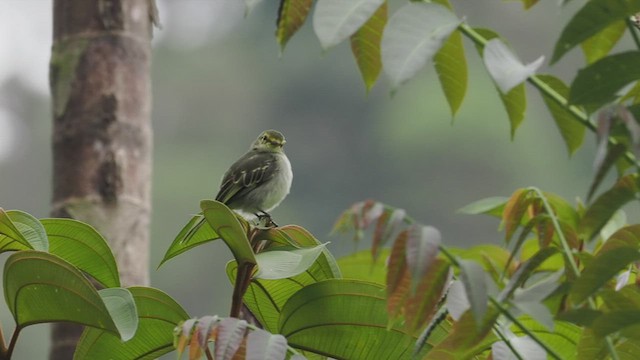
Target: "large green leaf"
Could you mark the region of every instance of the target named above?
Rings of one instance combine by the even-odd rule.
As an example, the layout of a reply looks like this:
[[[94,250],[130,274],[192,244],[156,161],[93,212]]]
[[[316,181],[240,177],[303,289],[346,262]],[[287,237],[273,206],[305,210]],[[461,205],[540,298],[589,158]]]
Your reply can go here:
[[[50,244],[49,252],[58,256],[69,262],[78,268],[91,276],[97,281],[106,287],[120,287],[120,282],[118,270],[115,259],[112,252],[105,239],[92,227],[82,222],[71,219],[42,219],[41,222],[44,227],[49,238]]]
[[[242,227],[235,214],[224,204],[218,201],[204,200],[201,203],[201,207],[206,220],[213,229],[227,245],[233,254],[235,259],[241,266],[246,263],[256,264],[255,255],[247,237],[246,230]]]
[[[133,337],[138,327],[138,316],[137,311],[133,297],[131,293],[128,289],[116,287],[118,288],[107,288],[99,290],[98,291],[117,328],[122,340],[127,341]]]
[[[571,360],[576,359],[576,347],[579,341],[583,329],[573,324],[561,321],[555,321],[553,332],[538,322],[528,317],[521,317],[518,321],[531,332],[549,348],[555,352],[563,360]],[[516,335],[521,336],[525,335],[524,331],[515,325],[512,325],[511,329]]]
[[[359,29],[369,20],[386,0],[357,0],[353,1],[333,0],[325,0],[317,2],[313,17],[313,26],[315,33],[324,49],[327,49],[338,44],[352,35]]]
[[[555,46],[554,52],[551,61],[553,63],[560,59],[569,50],[593,36],[619,20],[623,20],[640,10],[640,0],[591,0],[584,5],[572,18],[563,30]]]
[[[577,121],[570,111],[565,107],[560,105],[555,101],[545,92],[541,92],[542,97],[556,124],[564,141],[570,156],[582,145],[586,127]],[[537,75],[538,79],[542,80],[546,85],[565,98],[568,98],[569,92],[569,88],[559,79],[551,75]]]
[[[218,235],[204,219],[202,215],[194,215],[175,238],[170,246],[167,250],[162,260],[158,266],[159,267],[167,261],[174,257],[195,247],[220,238]]]
[[[372,16],[350,38],[352,52],[356,60],[359,69],[368,92],[372,88],[376,81],[382,68],[381,51],[380,47],[383,30],[387,22],[387,3],[385,0]]]
[[[33,216],[25,212],[17,210],[10,210],[5,213],[10,217],[11,221],[29,243],[34,250],[43,251],[49,251],[49,241],[43,225]]]
[[[579,233],[587,241],[592,239],[602,228],[614,214],[617,210],[630,201],[636,198],[636,194],[640,191],[638,183],[639,179],[637,174],[631,174],[620,178],[616,184],[610,189],[599,196],[587,210],[580,222],[579,227]]]
[[[250,284],[243,298],[245,304],[264,327],[267,330],[273,333],[278,333],[277,324],[282,308],[288,299],[296,292],[304,287],[319,281],[335,278],[340,275],[336,273],[332,264],[335,260],[329,255],[323,253],[316,260],[311,267],[302,273],[296,276],[279,280],[253,279]],[[227,264],[226,270],[228,277],[232,283],[236,282],[237,264],[234,260]]]
[[[304,287],[287,301],[282,311],[279,322],[279,333],[287,337],[290,346],[339,359],[410,359],[415,338],[405,333],[399,328],[394,327],[387,330],[388,320],[386,310],[385,289],[381,285],[353,280],[328,280]]]
[[[391,82],[392,88],[395,89],[400,85],[414,76],[439,50],[442,44],[457,27],[461,21],[450,10],[443,6],[438,4],[418,2],[412,2],[404,5],[390,18],[383,35],[381,46],[383,67]]]
[[[370,250],[363,250],[340,258],[339,257],[338,262],[344,278],[361,280],[365,281],[374,282],[383,285],[386,283],[387,266],[382,263],[375,263]],[[385,248],[381,250],[379,255],[384,259],[389,258],[390,250]]]
[[[16,250],[20,250],[33,249],[33,247],[12,221],[9,215],[11,211],[5,212],[4,209],[0,208],[0,252]]]
[[[6,261],[3,275],[5,300],[18,326],[22,327],[39,323],[63,321],[73,322],[109,331],[118,334],[118,330],[104,302],[96,290],[84,275],[69,263],[54,255],[44,252],[25,250],[11,255]]]
[[[570,292],[571,298],[574,304],[579,304],[591,296],[608,281],[612,279],[617,273],[624,269],[631,263],[640,260],[640,253],[637,247],[619,247],[600,253],[590,262],[586,265],[584,270],[579,277],[573,284]]]
[[[280,0],[280,4],[278,14],[276,36],[277,40],[280,45],[282,52],[289,40],[305,22],[311,7],[313,0]]]
[[[623,35],[627,27],[625,21],[620,20],[612,23],[608,26],[588,39],[582,42],[581,47],[585,56],[587,63],[592,63],[607,55],[613,48]]]
[[[607,56],[592,64],[580,70],[571,85],[569,97],[569,102],[573,104],[583,105],[598,106],[605,104],[615,98],[617,92],[626,85],[636,80],[640,79],[640,69],[637,65],[640,61],[640,51],[630,51],[626,52]]]
[[[282,247],[272,250],[264,251],[256,255],[256,259],[258,266],[258,270],[253,276],[258,279],[265,279],[274,280],[287,278],[296,276],[309,269],[323,251],[326,245],[324,244],[309,248],[304,248],[300,249],[287,247]]]
[[[157,289],[142,287],[133,287],[128,289],[133,296],[136,306],[139,320],[138,329],[134,337],[126,342],[122,342],[120,338],[108,332],[92,328],[86,328],[81,337],[73,359],[107,360],[112,359],[141,359],[150,360],[158,357],[173,350],[173,330],[177,324],[189,318],[189,316],[180,305],[168,295]]]

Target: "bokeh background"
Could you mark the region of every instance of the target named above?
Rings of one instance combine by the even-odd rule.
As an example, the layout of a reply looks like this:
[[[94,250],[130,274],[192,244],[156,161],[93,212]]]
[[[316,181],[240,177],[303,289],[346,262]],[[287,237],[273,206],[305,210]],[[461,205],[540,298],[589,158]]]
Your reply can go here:
[[[429,66],[391,97],[383,74],[375,88],[367,95],[347,42],[324,53],[314,35],[310,18],[281,56],[274,37],[277,1],[265,0],[246,17],[243,0],[158,0],[163,29],[156,29],[153,44],[153,98],[154,157],[151,285],[165,291],[178,300],[192,316],[229,313],[231,288],[223,272],[231,254],[220,241],[177,257],[156,271],[156,267],[176,233],[198,208],[199,200],[214,197],[222,174],[264,128],[280,129],[287,138],[286,151],[292,162],[295,180],[289,197],[273,214],[279,224],[295,223],[304,226],[323,241],[332,241],[328,248],[339,256],[355,249],[349,238],[329,235],[335,217],[354,202],[370,198],[406,209],[413,218],[441,229],[446,245],[463,246],[502,240],[495,219],[456,213],[462,206],[485,197],[511,194],[516,188],[533,185],[572,199],[585,196],[592,175],[593,135],[587,134],[584,147],[570,158],[550,116],[533,87],[529,89],[527,117],[514,139],[510,138],[507,116],[472,44],[466,41],[470,70],[469,90],[460,112],[452,120],[434,70]],[[47,73],[51,42],[52,0],[0,0],[0,206],[6,209],[21,209],[42,218],[48,216],[51,194],[50,110]],[[548,58],[564,24],[583,2],[575,1],[562,8],[555,1],[542,1],[530,11],[524,11],[519,1],[482,0],[470,1],[459,0],[452,3],[471,26],[490,27],[503,35],[526,63],[544,54]],[[50,334],[47,324],[25,328],[18,344],[16,359],[46,359]],[[578,49],[554,66],[542,70],[570,80],[583,60]],[[7,335],[13,323],[4,302],[0,302],[0,315]],[[405,2],[391,0],[391,10]]]

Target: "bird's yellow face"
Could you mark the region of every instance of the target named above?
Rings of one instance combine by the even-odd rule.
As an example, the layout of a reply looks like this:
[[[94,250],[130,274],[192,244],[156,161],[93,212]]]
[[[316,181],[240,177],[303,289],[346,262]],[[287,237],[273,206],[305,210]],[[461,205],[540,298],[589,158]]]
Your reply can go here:
[[[275,130],[267,130],[262,132],[254,142],[251,149],[266,151],[282,151],[283,146],[286,142],[284,136],[279,132]]]

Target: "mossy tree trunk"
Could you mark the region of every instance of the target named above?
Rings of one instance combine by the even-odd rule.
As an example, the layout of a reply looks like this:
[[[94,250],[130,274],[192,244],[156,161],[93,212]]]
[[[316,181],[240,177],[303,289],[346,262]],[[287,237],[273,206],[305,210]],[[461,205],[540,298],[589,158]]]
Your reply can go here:
[[[55,217],[70,217],[90,223],[102,233],[110,244],[117,258],[123,286],[148,284],[148,270],[152,137],[150,115],[151,106],[150,67],[151,54],[150,45],[155,8],[152,0],[54,0],[53,43],[50,68],[50,83],[52,96],[53,136],[53,201],[51,214]],[[81,328],[70,324],[55,324],[52,329],[52,343],[50,359],[71,359]]]

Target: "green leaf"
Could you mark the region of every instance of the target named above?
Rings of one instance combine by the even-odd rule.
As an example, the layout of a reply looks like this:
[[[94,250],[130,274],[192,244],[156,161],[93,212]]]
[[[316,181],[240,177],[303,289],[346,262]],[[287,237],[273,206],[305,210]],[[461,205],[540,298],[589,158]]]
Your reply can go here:
[[[456,114],[460,107],[465,96],[467,88],[468,74],[466,58],[462,38],[462,34],[458,31],[454,31],[444,43],[438,52],[434,55],[434,65],[442,88],[450,108],[452,117]]]
[[[580,222],[579,227],[579,233],[586,241],[590,240],[596,235],[609,220],[613,216],[616,211],[628,202],[636,198],[636,194],[640,191],[638,184],[638,174],[631,174],[620,178],[616,184],[610,189],[599,196],[587,210]]]
[[[559,60],[565,53],[577,45],[587,40],[617,21],[623,20],[640,10],[640,1],[636,0],[591,0],[584,5],[572,18],[563,30],[555,46],[554,52],[551,61],[552,64]]]
[[[569,103],[580,105],[599,106],[607,103],[614,99],[618,91],[626,85],[636,80],[640,79],[640,69],[637,65],[640,61],[640,51],[630,51],[604,57],[596,62],[580,70],[572,83],[569,98]]]
[[[487,312],[487,303],[488,299],[487,288],[485,281],[485,273],[481,266],[474,261],[464,260],[460,260],[458,261],[460,268],[460,279],[464,286],[465,292],[471,308],[471,310],[477,326],[480,327]]]
[[[383,4],[386,0],[359,0],[353,1],[331,0],[325,0],[317,2],[313,17],[313,26],[315,33],[324,49],[327,49],[338,44],[353,34],[365,24]]]
[[[358,29],[350,38],[352,52],[355,58],[362,77],[366,87],[367,93],[373,87],[377,79],[382,68],[381,51],[380,47],[383,31],[387,21],[387,3],[385,0],[367,22]]]
[[[0,252],[16,250],[20,250],[33,249],[33,247],[18,229],[4,209],[0,208]]]
[[[459,209],[457,212],[465,214],[487,214],[498,217],[501,217],[505,206],[509,199],[510,198],[504,197],[490,197],[488,198],[482,199],[467,205]]]
[[[586,128],[576,120],[570,111],[565,107],[560,105],[544,92],[540,92],[544,101],[554,120],[567,147],[570,156],[582,145]],[[559,79],[551,75],[536,75],[541,80],[550,88],[563,97],[568,98],[569,92],[569,88]]]
[[[138,317],[138,329],[133,338],[126,342],[122,342],[120,338],[108,332],[93,328],[86,328],[79,341],[74,358],[78,359],[106,360],[111,359],[141,359],[150,360],[155,359],[173,350],[173,329],[182,321],[190,317],[179,304],[169,296],[160,290],[144,287],[129,287],[136,305]]]
[[[278,14],[276,36],[277,40],[281,48],[282,52],[290,39],[305,22],[314,0],[280,0],[280,4]]]
[[[383,35],[381,46],[383,69],[389,77],[393,90],[414,76],[436,53],[441,48],[442,44],[457,27],[461,22],[450,10],[440,4],[411,2],[404,5],[390,18]]]
[[[640,325],[640,310],[636,308],[631,310],[616,310],[606,313],[599,317],[593,322],[592,327],[593,330],[596,335],[603,337],[631,326],[635,326]]]
[[[521,265],[505,287],[499,297],[500,301],[503,301],[509,298],[517,288],[521,286],[531,275],[536,269],[550,257],[558,252],[557,248],[549,247],[540,250],[532,257],[528,259],[525,263]]]
[[[227,245],[233,254],[235,259],[241,266],[246,263],[256,264],[255,255],[247,237],[246,231],[243,228],[233,212],[225,205],[221,202],[208,200],[201,201],[201,207],[206,220],[213,229],[223,240]]]
[[[83,274],[70,264],[57,256],[44,252],[25,250],[13,254],[7,259],[4,269],[4,293],[6,302],[18,326],[23,327],[33,324],[49,322],[65,321],[78,323],[112,332],[118,335],[118,330],[106,306],[99,294]]]
[[[405,333],[399,328],[387,329],[387,315],[385,309],[385,288],[380,285],[352,280],[328,280],[307,286],[291,297],[284,306],[279,322],[279,332],[287,338],[290,346],[307,350],[323,355],[341,359],[409,359],[415,338]]]
[[[522,324],[549,348],[551,349],[564,360],[572,360],[570,359],[583,360],[575,357],[576,347],[583,329],[575,325],[560,321],[555,321],[554,327],[553,331],[549,331],[546,327],[534,320],[528,317],[522,317],[518,320]],[[512,325],[511,329],[516,335],[521,336],[525,335],[522,329],[518,328],[516,325]]]
[[[526,93],[524,84],[519,85],[514,87],[506,94],[498,90],[499,95],[507,113],[510,123],[510,128],[511,138],[513,139],[515,135],[515,132],[524,119],[526,108]],[[478,28],[474,28],[474,31],[481,35],[485,39],[489,41],[493,39],[499,38],[499,35],[490,29]],[[476,45],[479,54],[482,58],[484,51],[484,46],[480,45]]]
[[[120,283],[119,274],[115,259],[107,242],[93,227],[79,221],[71,219],[42,219],[41,222],[45,229],[50,242],[50,247],[49,252],[58,256],[69,262],[78,268],[91,276],[97,281],[106,287],[119,287]]]
[[[97,290],[104,303],[121,336],[122,341],[128,341],[135,335],[138,325],[138,316],[137,311],[133,297],[130,291],[124,288],[107,288],[105,289]]]
[[[195,247],[220,238],[206,221],[202,215],[194,215],[186,225],[185,225],[167,250],[163,258],[158,267],[162,266],[167,261],[178,255],[187,251]]]
[[[312,248],[294,249],[289,248],[285,250],[280,249],[263,251],[255,256],[258,266],[258,270],[254,277],[258,279],[265,279],[274,280],[288,278],[296,276],[306,271],[316,260],[325,248],[326,244],[313,247]]]
[[[607,55],[609,53],[622,37],[626,29],[626,22],[621,20],[611,23],[611,24],[594,35],[581,43],[581,47],[585,56],[587,63],[592,63]]]
[[[339,258],[338,262],[344,278],[351,279],[373,282],[383,285],[386,283],[386,279],[387,267],[382,264],[374,262],[371,252],[368,250],[364,250]],[[390,254],[390,249],[382,249],[379,255],[384,259],[388,258]]]
[[[8,210],[6,213],[24,238],[28,241],[32,249],[45,252],[49,250],[49,241],[43,225],[33,216],[25,212],[17,210]]]
[[[619,247],[605,252],[599,253],[585,268],[578,279],[573,284],[570,291],[571,298],[574,304],[580,304],[595,293],[601,287],[614,277],[617,273],[624,269],[631,263],[640,260],[640,253],[637,248],[629,247]]]
[[[309,269],[299,275],[289,278],[277,280],[253,279],[252,280],[243,298],[245,304],[250,310],[253,315],[258,319],[265,329],[273,333],[278,333],[277,325],[281,310],[287,300],[296,292],[306,286],[324,280],[336,278],[336,274],[331,263],[327,258],[327,255],[323,253],[313,264]],[[234,260],[227,264],[226,270],[228,277],[232,283],[236,282],[237,264]]]
[[[613,145],[603,144],[607,149],[606,155],[605,155],[603,160],[598,164],[596,173],[587,193],[587,201],[590,201],[592,197],[595,193],[599,186],[606,176],[609,171],[624,154],[627,149],[625,145],[619,143]],[[601,141],[607,142],[607,139],[602,139]]]
[[[515,132],[524,119],[527,105],[525,87],[523,83],[510,90],[507,94],[499,93],[501,100],[502,101],[508,116],[510,123],[510,133],[512,140],[515,136]]]

